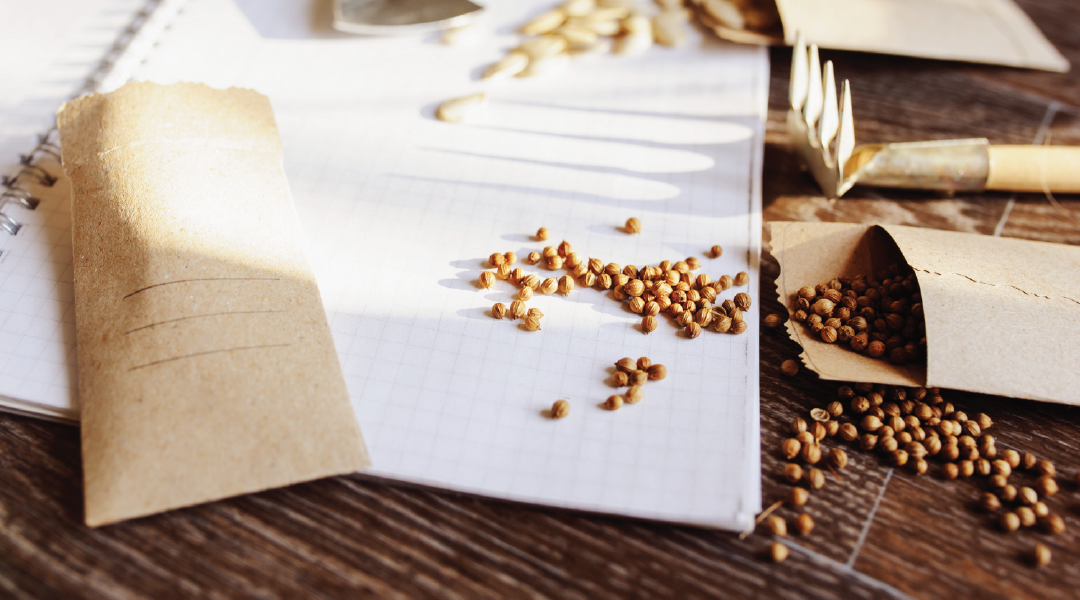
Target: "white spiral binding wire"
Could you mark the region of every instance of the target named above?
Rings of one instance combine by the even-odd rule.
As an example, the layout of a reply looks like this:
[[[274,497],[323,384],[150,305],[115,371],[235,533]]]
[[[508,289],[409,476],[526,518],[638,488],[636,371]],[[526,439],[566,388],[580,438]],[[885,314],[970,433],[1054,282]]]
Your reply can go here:
[[[154,44],[187,0],[149,0],[146,4],[133,18],[72,98],[91,92],[107,93],[119,87],[128,80],[136,67],[143,61]],[[38,136],[38,143],[29,153],[20,155],[18,168],[11,174],[0,179],[0,229],[12,235],[17,234],[22,225],[4,213],[4,209],[10,204],[17,204],[32,211],[40,202],[25,185],[31,181],[50,188],[58,179],[39,163],[45,158],[60,163],[60,151],[55,123],[47,132]]]

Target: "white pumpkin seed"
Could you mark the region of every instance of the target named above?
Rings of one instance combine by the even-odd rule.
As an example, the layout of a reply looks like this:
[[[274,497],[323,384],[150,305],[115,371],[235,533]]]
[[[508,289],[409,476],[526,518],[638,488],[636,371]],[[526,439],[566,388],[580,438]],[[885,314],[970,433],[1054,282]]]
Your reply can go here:
[[[567,16],[563,10],[559,9],[555,9],[537,17],[525,25],[520,29],[520,33],[527,35],[539,35],[549,33],[564,23]]]
[[[564,51],[568,45],[566,39],[558,35],[545,35],[529,40],[520,45],[516,50],[524,53],[528,56],[530,60],[541,60],[558,55]]]
[[[565,69],[569,62],[569,57],[565,54],[559,54],[541,59],[531,59],[528,65],[524,70],[517,74],[517,77],[525,78],[529,77],[553,75]]]
[[[484,79],[499,79],[511,77],[516,75],[526,68],[529,62],[529,57],[525,53],[518,51],[512,51],[502,59],[490,65],[485,71],[483,75]]]
[[[453,99],[443,102],[437,109],[436,115],[439,120],[449,122],[460,122],[474,112],[486,104],[486,95],[482,93]]]
[[[554,32],[566,39],[569,47],[574,48],[593,45],[597,40],[597,34],[589,28],[571,25],[563,25]]]
[[[663,45],[670,46],[680,46],[686,43],[687,39],[687,21],[682,13],[674,11],[665,11],[653,18],[654,37],[656,42]]]
[[[562,6],[562,10],[569,16],[580,16],[589,14],[596,9],[596,0],[567,0]]]

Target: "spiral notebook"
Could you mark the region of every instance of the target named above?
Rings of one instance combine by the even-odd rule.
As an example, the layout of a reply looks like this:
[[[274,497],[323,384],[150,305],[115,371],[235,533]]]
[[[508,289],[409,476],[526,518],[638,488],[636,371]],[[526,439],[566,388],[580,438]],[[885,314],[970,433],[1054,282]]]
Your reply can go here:
[[[546,246],[532,236],[541,225],[582,254],[621,264],[650,264],[696,256],[711,276],[749,272],[749,293],[757,298],[760,239],[760,174],[769,67],[765,50],[724,44],[694,32],[687,47],[655,49],[636,57],[598,56],[576,61],[560,76],[487,84],[478,80],[479,70],[517,43],[516,27],[551,2],[490,2],[476,43],[450,47],[422,37],[353,37],[332,31],[329,16],[304,1],[189,0],[132,71],[133,79],[160,82],[199,81],[215,87],[247,87],[269,95],[284,143],[286,171],[353,405],[373,461],[372,475],[512,500],[742,530],[760,509],[757,306],[750,308],[746,335],[705,334],[689,340],[666,317],[652,335],[642,335],[639,316],[606,293],[580,288],[567,297],[543,294],[528,303],[544,312],[542,331],[528,332],[516,321],[492,319],[493,302],[511,303],[515,289],[505,282],[483,291],[476,283],[490,253],[513,251],[520,257]],[[75,417],[69,221],[64,180],[48,188],[23,175],[20,186],[42,201],[35,211],[12,206],[3,211],[24,226],[0,243],[0,392],[11,406],[46,414]],[[646,383],[644,402],[611,412],[599,406],[612,393],[611,365],[623,356],[645,356],[668,367],[668,379]],[[486,90],[491,100],[482,118],[462,124],[441,123],[432,116],[440,100]],[[546,411],[560,397],[571,403],[570,417],[552,421]],[[632,215],[643,221],[643,233],[627,236],[621,226]],[[54,148],[47,142],[37,156],[48,170]],[[725,247],[719,259],[704,255],[714,243]],[[176,7],[162,1],[153,16]]]

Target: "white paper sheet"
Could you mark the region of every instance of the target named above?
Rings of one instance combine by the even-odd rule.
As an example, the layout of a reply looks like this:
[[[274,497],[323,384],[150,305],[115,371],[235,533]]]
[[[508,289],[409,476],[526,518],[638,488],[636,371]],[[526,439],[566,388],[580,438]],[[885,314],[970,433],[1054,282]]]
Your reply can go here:
[[[597,56],[577,61],[561,76],[491,83],[478,81],[478,72],[518,41],[512,30],[550,2],[491,2],[485,32],[474,45],[447,47],[425,38],[365,38],[333,33],[327,15],[311,11],[307,2],[192,0],[135,76],[164,83],[183,80],[253,88],[270,96],[285,145],[286,167],[351,394],[378,475],[515,500],[728,528],[747,528],[760,508],[757,307],[748,313],[749,332],[736,336],[707,332],[688,340],[666,316],[655,333],[645,336],[635,327],[641,320],[608,294],[579,288],[569,296],[538,296],[527,304],[545,312],[541,332],[525,332],[518,321],[494,320],[488,312],[494,302],[510,303],[515,289],[505,281],[483,292],[475,284],[489,253],[513,251],[521,257],[546,245],[530,238],[540,225],[551,229],[554,244],[566,238],[581,255],[637,266],[698,256],[711,276],[750,272],[750,294],[757,299],[760,240],[760,166],[768,77],[767,54],[761,49],[721,44],[695,35],[685,49],[656,48],[637,57]],[[611,413],[598,406],[612,393],[610,367],[618,358],[644,356],[669,367],[668,379],[646,383],[644,401]],[[454,126],[432,118],[440,100],[486,90],[492,100],[483,118]],[[559,397],[571,400],[571,416],[555,422],[543,414]],[[630,215],[642,219],[644,232],[631,237],[618,229]],[[724,245],[721,259],[703,258],[712,244]],[[528,272],[549,273],[520,263]]]

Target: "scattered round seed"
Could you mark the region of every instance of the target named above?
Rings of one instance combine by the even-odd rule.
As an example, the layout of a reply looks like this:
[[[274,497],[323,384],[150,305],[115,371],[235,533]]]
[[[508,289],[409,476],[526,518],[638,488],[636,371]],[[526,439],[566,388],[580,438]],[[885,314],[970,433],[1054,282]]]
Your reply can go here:
[[[1018,497],[1021,503],[1028,506],[1033,505],[1039,500],[1037,492],[1031,487],[1024,486],[1019,489]]]
[[[497,319],[503,319],[507,312],[506,306],[502,303],[495,303],[492,308],[492,316]]]
[[[772,561],[778,563],[784,561],[788,556],[789,552],[786,546],[778,542],[773,542],[770,547],[769,555]]]
[[[799,487],[794,487],[790,489],[786,502],[794,506],[801,506],[805,505],[809,498],[809,493],[805,488]]]
[[[511,304],[509,309],[509,313],[512,319],[525,318],[527,312],[525,304],[520,300],[514,300]]]
[[[1033,510],[1029,507],[1025,506],[1020,506],[1015,511],[1020,521],[1021,527],[1030,527],[1036,524],[1036,516]]]
[[[799,368],[797,361],[789,359],[784,361],[781,365],[781,370],[784,375],[789,376],[794,376],[798,374]]]
[[[1056,534],[1061,533],[1065,531],[1065,523],[1062,517],[1056,514],[1048,514],[1048,515],[1038,518],[1042,526],[1047,533]]]
[[[1016,513],[1012,512],[1004,512],[999,519],[999,524],[1003,530],[1008,532],[1015,531],[1020,527],[1020,519]]]
[[[745,272],[739,272],[734,276],[733,282],[735,286],[743,286],[749,284],[749,275]]]
[[[828,464],[837,469],[844,469],[848,464],[848,458],[846,453],[843,449],[835,448],[830,451],[828,458]]]
[[[660,380],[664,379],[667,375],[667,370],[665,366],[661,364],[654,364],[648,368],[648,378],[651,380]]]
[[[1056,494],[1059,490],[1057,483],[1051,476],[1043,475],[1037,479],[1034,486],[1036,490],[1041,497],[1050,497]]]
[[[1047,565],[1052,559],[1052,554],[1049,548],[1044,543],[1037,543],[1034,548],[1032,556],[1033,563],[1037,567],[1041,567]]]
[[[783,318],[778,314],[774,313],[769,313],[771,314],[766,315],[763,321],[764,326],[768,328],[774,328],[778,326],[783,322]]]
[[[524,324],[525,328],[529,331],[541,331],[540,322],[540,318],[533,316],[527,316],[524,320]]]
[[[635,217],[632,217],[626,221],[625,228],[626,233],[633,234],[640,233],[641,229],[641,224],[640,220]]]
[[[813,420],[818,422],[822,422],[830,420],[831,416],[827,410],[820,408],[815,408],[810,411],[810,415]]]
[[[485,271],[480,274],[479,280],[480,286],[484,289],[490,289],[494,284],[496,279],[495,274],[489,271]],[[497,255],[501,257],[503,255]]]
[[[772,515],[766,521],[766,527],[773,535],[780,536],[787,536],[787,528],[785,520],[781,516]]]
[[[814,527],[814,522],[808,513],[802,513],[797,518],[795,527],[797,532],[802,535],[810,534]]]
[[[569,403],[565,400],[559,399],[553,405],[551,411],[551,417],[554,419],[559,419],[564,418],[569,415],[570,409]]]
[[[611,410],[616,410],[622,407],[624,403],[623,397],[618,395],[612,395],[605,401],[604,405],[606,409]]]
[[[808,487],[813,490],[817,490],[823,488],[825,483],[825,478],[823,473],[820,469],[812,468],[805,473],[805,482]]]
[[[803,478],[803,470],[800,465],[793,463],[786,463],[784,470],[784,477],[788,482],[794,484]]]
[[[658,321],[656,317],[652,315],[646,315],[642,320],[642,331],[646,334],[651,333],[657,329],[658,325]]]
[[[992,493],[988,492],[983,494],[980,500],[980,505],[984,510],[992,512],[999,510],[1001,507],[1001,503],[998,497]]]
[[[625,396],[625,401],[631,404],[635,404],[639,402],[643,399],[643,388],[639,385],[635,385],[630,387]]]
[[[717,258],[721,256],[723,251],[721,245],[713,245],[710,250],[710,258]]]
[[[798,439],[790,438],[784,441],[781,445],[781,451],[785,458],[789,460],[793,459],[800,454],[801,448],[801,443]]]
[[[537,230],[536,236],[537,241],[544,241],[548,239],[550,235],[548,228],[542,227]]]

